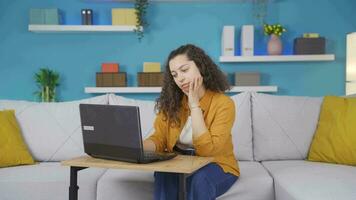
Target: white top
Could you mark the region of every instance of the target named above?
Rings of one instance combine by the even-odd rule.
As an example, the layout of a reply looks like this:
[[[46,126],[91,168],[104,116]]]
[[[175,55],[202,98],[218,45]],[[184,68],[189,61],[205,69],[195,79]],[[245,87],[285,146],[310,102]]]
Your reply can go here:
[[[178,140],[178,144],[180,144],[184,146],[191,147],[191,148],[193,147],[193,143],[192,128],[192,123],[191,116],[189,116],[184,127],[183,127],[182,131]]]

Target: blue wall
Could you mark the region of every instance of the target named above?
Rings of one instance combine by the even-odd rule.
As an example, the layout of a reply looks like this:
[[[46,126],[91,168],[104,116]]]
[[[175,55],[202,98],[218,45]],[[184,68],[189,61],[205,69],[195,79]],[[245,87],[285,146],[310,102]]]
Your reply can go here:
[[[221,32],[223,25],[235,25],[238,34],[242,24],[257,24],[252,14],[252,5],[248,3],[152,3],[149,8],[148,13],[149,28],[145,30],[145,36],[142,42],[138,42],[137,37],[134,33],[59,33],[43,34],[28,32],[29,8],[50,8],[56,7],[63,11],[64,16],[63,20],[67,24],[80,24],[80,9],[85,8],[92,8],[95,14],[94,23],[99,24],[110,24],[110,9],[114,7],[132,7],[131,3],[109,3],[104,1],[100,3],[87,0],[29,0],[25,1],[15,0],[0,0],[0,99],[19,99],[34,100],[33,92],[37,89],[33,77],[40,67],[49,67],[59,72],[62,78],[62,83],[59,89],[59,97],[61,101],[85,98],[93,95],[84,93],[84,86],[95,86],[95,72],[99,71],[101,62],[119,62],[122,70],[128,73],[128,86],[136,86],[136,71],[142,71],[142,63],[146,61],[159,62],[163,65],[168,54],[171,50],[185,43],[193,43],[203,48],[217,62],[220,55],[220,48]],[[290,54],[292,50],[291,45],[295,37],[299,36],[304,32],[317,32],[327,38],[327,53],[335,53],[336,61],[330,62],[261,63],[219,63],[222,69],[228,73],[239,71],[252,71],[259,70],[262,74],[262,85],[279,85],[279,94],[286,95],[300,95],[317,96],[329,94],[340,95],[344,94],[345,69],[345,43],[346,33],[356,31],[356,21],[352,12],[356,9],[356,0],[315,0],[311,1],[307,0],[275,0],[268,8],[267,23],[280,23],[286,26],[288,31],[283,37],[285,47],[284,54]],[[265,53],[267,38],[262,33],[258,25],[255,35],[257,41],[256,48],[259,54]],[[132,95],[139,98],[154,98],[156,95]]]

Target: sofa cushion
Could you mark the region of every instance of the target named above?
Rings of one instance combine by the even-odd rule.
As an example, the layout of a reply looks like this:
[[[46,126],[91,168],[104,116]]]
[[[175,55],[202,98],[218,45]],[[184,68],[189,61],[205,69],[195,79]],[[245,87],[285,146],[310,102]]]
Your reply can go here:
[[[19,124],[25,140],[28,145],[29,149],[35,160],[42,161],[59,161],[79,156],[84,155],[81,126],[80,124],[79,105],[80,103],[101,104],[108,104],[108,99],[106,95],[75,101],[54,103],[42,103],[25,101],[9,100],[0,100],[0,109],[14,109]]]
[[[308,156],[308,160],[334,163],[339,164],[353,165],[356,166],[356,122],[355,124],[356,116],[356,98],[344,98],[332,96],[325,96],[317,129],[312,142]]]
[[[20,166],[8,168],[4,168],[0,170],[0,199],[5,200],[26,200],[30,199],[43,200],[68,200],[68,190],[70,182],[70,172],[69,167],[61,166],[59,162],[45,162],[34,165],[26,166]],[[88,168],[78,172],[78,184],[79,188],[78,193],[79,200],[96,200],[96,191],[97,181],[106,170],[94,168]]]
[[[120,199],[140,200],[143,199],[148,200],[153,199],[154,181],[153,172],[149,172],[130,170],[118,170],[108,169],[98,182],[98,196],[97,200],[101,200],[114,199],[120,197]],[[241,161],[239,162],[241,173],[241,175],[237,182],[231,187],[229,191],[217,199],[226,200],[233,200],[237,199],[250,200],[274,200],[273,180],[272,179],[260,163],[256,162]]]
[[[141,127],[142,137],[145,139],[151,134],[153,133],[153,125],[156,115],[154,108],[155,104],[155,101],[139,100],[127,98],[113,94],[109,94],[109,104],[112,105],[123,105],[134,106],[138,106],[140,111],[140,117]]]
[[[217,199],[222,200],[234,200],[238,199],[245,200],[274,200],[274,194],[273,181],[272,177],[268,174],[267,170],[258,162],[240,161],[239,164],[241,174],[239,178],[235,184],[224,194]]]
[[[356,167],[342,165],[322,163],[298,160],[296,161],[266,161],[262,163],[273,177],[275,185],[276,199],[287,200],[333,200],[337,199],[348,200],[356,200]]]
[[[17,122],[15,115],[14,110],[5,110],[0,112],[0,153],[0,167],[6,167],[19,165],[24,164],[34,164],[34,161],[23,139],[20,128]]]
[[[234,148],[234,153],[238,160],[253,161],[252,133],[251,112],[251,102],[250,100],[251,96],[249,92],[243,92],[245,93],[240,93],[236,95],[231,96],[231,98],[235,104],[235,110],[236,116],[235,121],[232,128],[232,136]]]
[[[264,160],[302,159],[306,158],[317,124],[321,105],[323,98],[315,97],[305,97],[283,96],[272,95],[256,93],[252,93],[252,116],[254,156],[255,160],[259,161]]]

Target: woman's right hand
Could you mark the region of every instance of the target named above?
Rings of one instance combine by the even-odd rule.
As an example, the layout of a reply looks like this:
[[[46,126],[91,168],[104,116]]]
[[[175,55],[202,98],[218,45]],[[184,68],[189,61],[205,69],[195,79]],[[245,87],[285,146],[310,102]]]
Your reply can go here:
[[[199,106],[199,102],[200,98],[199,96],[199,92],[203,84],[203,77],[199,76],[193,78],[191,82],[190,81],[189,90],[188,99],[189,107],[194,107]]]

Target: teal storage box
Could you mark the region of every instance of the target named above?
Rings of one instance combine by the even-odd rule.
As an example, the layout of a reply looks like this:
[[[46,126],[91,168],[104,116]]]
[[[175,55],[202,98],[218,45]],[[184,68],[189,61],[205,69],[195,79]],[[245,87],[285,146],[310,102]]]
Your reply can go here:
[[[44,9],[30,9],[30,18],[29,23],[32,24],[45,24],[45,16]]]
[[[36,9],[30,9],[30,24],[40,24],[55,25],[59,25],[60,23],[60,17],[59,10],[56,8],[42,9],[38,9],[34,8]]]
[[[52,25],[58,25],[60,24],[59,13],[58,9],[54,8],[55,9],[45,9],[45,24]]]

